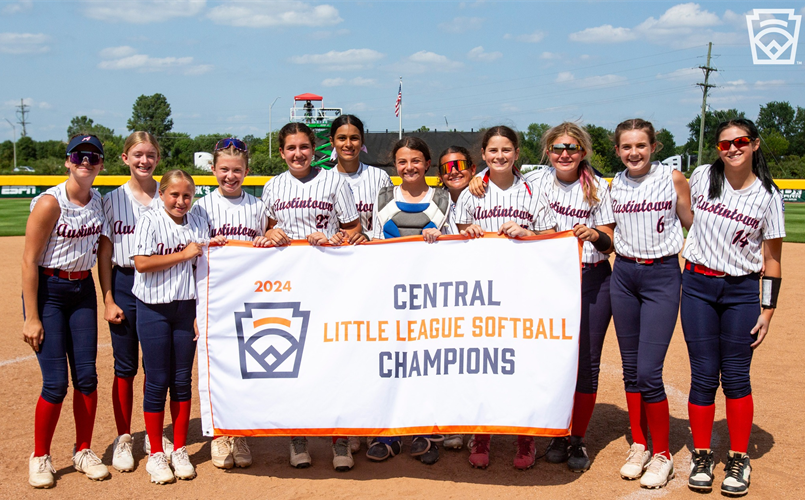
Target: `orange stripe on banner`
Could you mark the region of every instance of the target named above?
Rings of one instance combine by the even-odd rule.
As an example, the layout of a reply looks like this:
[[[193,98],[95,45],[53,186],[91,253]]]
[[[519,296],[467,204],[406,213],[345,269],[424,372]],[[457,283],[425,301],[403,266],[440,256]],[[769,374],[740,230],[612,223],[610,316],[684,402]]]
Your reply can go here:
[[[481,238],[500,239],[510,239],[527,241],[546,240],[570,237],[575,237],[572,230],[518,238],[513,238],[493,232],[486,232]],[[374,240],[360,244],[362,245],[372,245],[391,244],[409,242],[424,242],[423,237],[418,236],[411,236],[401,237],[385,240]],[[469,240],[473,239],[468,236],[460,235],[441,235],[438,239],[444,241],[456,241]],[[259,248],[254,246],[252,242],[235,240],[230,240],[224,245],[233,246]],[[307,240],[292,240],[290,246],[311,246]],[[224,246],[211,241],[210,246]],[[579,239],[579,245],[580,253],[583,243]],[[335,246],[337,245],[324,244],[320,246]],[[348,246],[348,243],[344,243],[340,246]]]
[[[545,437],[563,437],[569,435],[570,429],[559,429],[528,427],[504,426],[421,426],[417,427],[393,428],[306,428],[284,429],[213,429],[215,436],[242,436],[246,437],[257,436],[370,436],[396,436],[442,434],[474,434],[478,433],[489,434],[516,435],[525,435]]]
[[[263,325],[272,324],[279,324],[289,328],[291,327],[291,321],[284,318],[274,317],[267,317],[254,321],[253,326],[256,328]]]

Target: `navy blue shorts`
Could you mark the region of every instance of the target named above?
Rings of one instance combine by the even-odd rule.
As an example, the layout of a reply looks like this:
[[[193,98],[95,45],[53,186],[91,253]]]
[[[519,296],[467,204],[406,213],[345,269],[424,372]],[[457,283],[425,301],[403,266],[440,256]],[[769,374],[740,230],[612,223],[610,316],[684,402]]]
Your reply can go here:
[[[706,406],[714,404],[717,389],[721,384],[725,397],[732,399],[738,399],[751,394],[750,369],[753,351],[750,346],[758,337],[749,333],[760,315],[759,277],[757,273],[739,277],[711,277],[685,270],[682,280],[681,319],[691,365],[691,385],[689,401],[695,405]]]

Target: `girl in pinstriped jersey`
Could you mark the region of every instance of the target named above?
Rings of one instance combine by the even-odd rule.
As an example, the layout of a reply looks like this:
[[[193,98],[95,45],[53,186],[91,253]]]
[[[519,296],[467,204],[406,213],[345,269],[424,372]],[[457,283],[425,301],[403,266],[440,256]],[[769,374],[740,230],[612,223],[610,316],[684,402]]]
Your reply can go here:
[[[113,409],[118,436],[114,441],[112,466],[121,473],[135,469],[132,449],[131,423],[133,402],[133,384],[139,362],[139,340],[136,327],[136,299],[132,293],[134,278],[134,264],[131,258],[135,246],[134,233],[138,219],[144,212],[162,208],[162,203],[158,194],[158,183],[152,177],[160,159],[160,149],[156,138],[148,132],[138,131],[131,134],[124,143],[122,160],[130,169],[131,177],[125,184],[105,195],[103,201],[104,211],[107,222],[107,232],[100,238],[98,253],[99,262],[98,269],[104,304],[104,318],[109,324],[114,360],[114,376],[112,388]],[[172,443],[163,435],[163,447],[172,452]]]
[[[24,316],[23,339],[35,352],[42,373],[43,387],[35,409],[34,430],[35,449],[29,460],[29,484],[37,488],[51,488],[54,484],[51,444],[68,386],[68,371],[71,372],[74,389],[73,404],[76,432],[73,462],[76,470],[95,480],[105,479],[109,474],[106,467],[90,448],[97,405],[97,307],[95,287],[90,271],[95,263],[98,238],[104,231],[105,222],[100,194],[92,188],[93,181],[103,167],[103,145],[96,136],[87,135],[73,137],[67,147],[67,181],[51,188],[31,201],[31,213],[27,221],[22,264],[22,277]]]
[[[611,299],[613,316],[622,360],[628,411],[633,440],[626,463],[619,472],[624,479],[640,479],[641,487],[658,488],[665,486],[675,473],[669,447],[669,408],[662,378],[664,360],[678,317],[681,276],[678,255],[683,243],[682,226],[689,229],[693,218],[690,205],[690,189],[684,175],[670,167],[650,160],[658,145],[652,123],[639,119],[632,119],[618,124],[614,136],[615,148],[626,168],[614,177],[611,187],[611,196],[616,224],[614,236],[616,259],[611,280]],[[653,454],[648,451],[647,441],[649,431],[652,438]]]

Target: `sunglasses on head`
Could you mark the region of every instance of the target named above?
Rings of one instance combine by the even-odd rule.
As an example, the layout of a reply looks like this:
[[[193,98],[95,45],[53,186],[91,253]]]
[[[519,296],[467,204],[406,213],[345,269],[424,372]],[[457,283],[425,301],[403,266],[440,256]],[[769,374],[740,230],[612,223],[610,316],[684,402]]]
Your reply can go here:
[[[580,145],[576,144],[562,143],[555,143],[550,148],[553,153],[557,155],[561,155],[563,151],[567,151],[569,155],[579,152],[583,151],[583,149]]]
[[[230,147],[234,147],[236,149],[241,151],[248,152],[247,145],[242,141],[238,139],[234,138],[227,138],[218,141],[215,146],[214,151],[217,151],[227,149]]]
[[[741,136],[743,137],[738,137],[732,140],[722,140],[717,143],[717,147],[719,151],[728,151],[733,144],[739,149],[748,145],[754,140],[748,136]]]
[[[74,164],[78,165],[82,164],[86,158],[91,166],[95,166],[99,164],[104,155],[96,152],[80,151],[74,151],[68,154],[69,161]]]
[[[443,163],[439,166],[440,175],[447,175],[455,169],[458,173],[468,169],[472,166],[470,162],[466,160],[454,160]]]

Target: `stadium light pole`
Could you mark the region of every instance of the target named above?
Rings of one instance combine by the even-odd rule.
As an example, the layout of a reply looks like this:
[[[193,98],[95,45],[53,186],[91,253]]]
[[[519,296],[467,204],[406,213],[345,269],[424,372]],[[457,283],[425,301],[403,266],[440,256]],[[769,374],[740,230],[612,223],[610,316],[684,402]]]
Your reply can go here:
[[[13,131],[13,151],[14,169],[16,170],[17,166],[16,147],[16,129],[14,125],[7,119],[4,120],[12,127]]]
[[[276,97],[269,107],[269,158],[271,157],[272,149],[272,118],[271,120],[273,106],[279,98],[280,97]]]

